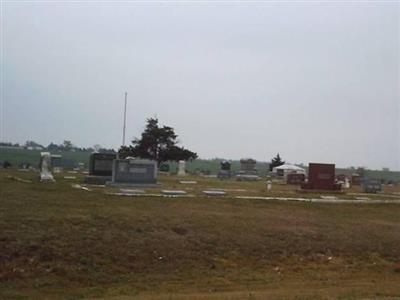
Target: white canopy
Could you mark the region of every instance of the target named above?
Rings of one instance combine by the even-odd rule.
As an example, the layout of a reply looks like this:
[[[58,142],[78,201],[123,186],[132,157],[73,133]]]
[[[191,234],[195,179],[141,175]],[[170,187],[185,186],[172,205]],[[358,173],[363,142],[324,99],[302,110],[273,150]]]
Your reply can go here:
[[[287,164],[286,164],[276,167],[273,168],[273,172],[276,172],[278,170],[290,171],[305,172],[305,169],[302,168],[295,165]]]

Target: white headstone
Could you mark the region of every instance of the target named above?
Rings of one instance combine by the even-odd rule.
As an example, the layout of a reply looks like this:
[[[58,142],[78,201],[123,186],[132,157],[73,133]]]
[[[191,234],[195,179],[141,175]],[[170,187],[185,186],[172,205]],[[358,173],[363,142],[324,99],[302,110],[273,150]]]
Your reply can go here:
[[[160,192],[164,195],[186,195],[187,193],[186,191],[180,190],[163,190]]]
[[[269,179],[267,182],[267,192],[270,192],[272,189],[272,183]]]
[[[209,190],[204,190],[203,193],[208,196],[222,196],[226,194],[226,192],[225,191]]]
[[[53,182],[55,181],[53,176],[50,170],[51,166],[51,154],[48,152],[41,152],[41,164],[40,181],[43,182]]]
[[[348,178],[346,176],[345,181],[343,186],[345,189],[349,189],[350,187],[350,182]]]
[[[186,162],[184,160],[180,160],[178,164],[178,176],[185,176],[186,174],[185,168]]]

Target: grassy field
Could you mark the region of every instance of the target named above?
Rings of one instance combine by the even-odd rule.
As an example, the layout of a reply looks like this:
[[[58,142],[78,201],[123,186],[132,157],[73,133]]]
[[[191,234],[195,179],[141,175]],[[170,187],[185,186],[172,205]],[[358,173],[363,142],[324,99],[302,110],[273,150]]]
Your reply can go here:
[[[12,172],[2,170],[0,174],[0,299],[316,299],[400,299],[400,204],[327,204],[233,199],[232,195],[267,195],[263,182],[219,181],[215,179],[189,178],[199,181],[196,185],[179,184],[178,178],[171,176],[160,178],[163,188],[185,189],[196,197],[172,198],[150,197],[124,197],[105,194],[106,188],[94,188],[90,192],[71,188],[71,184],[82,181],[82,175],[71,181],[63,179],[64,174],[56,174],[57,183],[44,185],[38,182],[38,174],[31,172]],[[205,188],[224,188],[229,191],[226,197],[212,198],[200,196],[199,192]],[[296,187],[274,184],[274,195],[294,195]],[[15,177],[31,180],[31,184],[17,181]],[[396,186],[386,192],[400,192]]]

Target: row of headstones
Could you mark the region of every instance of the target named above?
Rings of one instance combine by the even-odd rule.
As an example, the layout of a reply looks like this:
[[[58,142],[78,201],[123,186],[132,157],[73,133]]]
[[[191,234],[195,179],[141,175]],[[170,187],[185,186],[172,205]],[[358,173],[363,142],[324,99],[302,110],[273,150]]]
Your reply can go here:
[[[152,160],[138,159],[129,158],[125,159],[118,159],[115,154],[111,154],[93,153],[90,157],[89,170],[89,174],[86,178],[87,183],[103,184],[108,183],[112,185],[128,184],[151,185],[157,185],[157,162]],[[335,182],[335,164],[316,164],[310,163],[308,181],[301,184],[301,188],[305,190],[341,190],[341,185]],[[54,178],[50,171],[51,163],[51,153],[42,151],[40,164],[41,172],[40,177],[41,181],[54,181]],[[255,166],[257,161],[250,159],[245,160],[241,160],[241,173],[239,172],[238,176],[257,176]],[[230,176],[230,172],[231,164],[224,160],[221,164],[221,172]],[[178,165],[178,176],[185,176],[185,161],[180,161]],[[380,190],[375,181],[364,185],[367,186],[373,186],[375,190]]]
[[[153,160],[129,158],[123,159],[118,158],[116,154],[102,153],[94,153],[90,155],[89,168],[89,175],[85,177],[85,182],[91,184],[125,185],[126,184],[151,185],[157,185],[157,162],[153,161]]]
[[[89,168],[89,175],[86,179],[87,183],[103,184],[109,181],[115,183],[119,182],[156,183],[157,163],[151,160],[135,159],[117,159],[116,155],[114,154],[93,153],[90,157]],[[241,176],[245,179],[252,176],[257,178],[256,161],[252,159],[245,159],[241,161],[241,171],[236,175]],[[218,175],[219,178],[227,177],[231,177],[231,163],[227,161],[221,161],[221,169]],[[177,176],[186,176],[186,162],[182,160],[178,162],[178,169]]]
[[[157,162],[152,160],[127,158],[128,159],[118,159],[116,154],[93,153],[90,157],[89,168],[89,176],[87,176],[85,181],[88,183],[103,184],[107,183],[114,184],[157,184]],[[54,182],[54,178],[51,172],[52,158],[51,154],[48,152],[42,152],[40,160],[40,180],[44,182]],[[185,176],[185,161],[180,161],[179,165],[178,176]]]

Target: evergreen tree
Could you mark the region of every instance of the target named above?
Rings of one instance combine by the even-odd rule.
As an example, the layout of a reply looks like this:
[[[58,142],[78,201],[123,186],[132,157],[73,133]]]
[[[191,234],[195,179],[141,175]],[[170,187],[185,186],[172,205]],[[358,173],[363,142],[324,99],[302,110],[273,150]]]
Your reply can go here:
[[[279,152],[276,157],[272,158],[269,168],[271,172],[273,169],[274,168],[285,164],[285,161],[282,160],[279,154]]]
[[[129,147],[123,145],[119,150],[120,157],[125,157],[130,156],[156,160],[159,166],[163,162],[170,160],[174,161],[195,159],[197,158],[197,154],[183,147],[177,146],[177,136],[175,133],[173,128],[168,126],[158,126],[158,118],[149,118],[147,121],[146,127],[140,139],[136,138]]]

